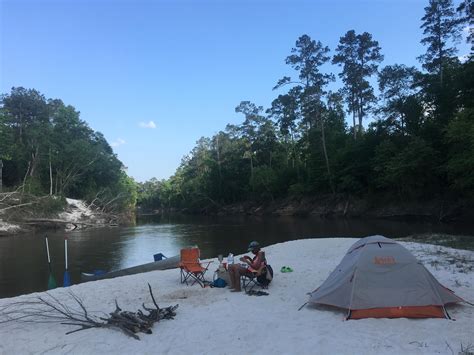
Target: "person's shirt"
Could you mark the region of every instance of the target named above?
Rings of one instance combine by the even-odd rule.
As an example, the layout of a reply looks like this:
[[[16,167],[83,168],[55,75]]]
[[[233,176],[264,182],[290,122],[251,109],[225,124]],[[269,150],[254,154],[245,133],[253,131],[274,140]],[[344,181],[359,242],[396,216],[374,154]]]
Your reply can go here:
[[[249,267],[254,270],[259,270],[265,262],[265,255],[264,251],[260,250],[254,257],[252,260],[251,265],[250,263]]]

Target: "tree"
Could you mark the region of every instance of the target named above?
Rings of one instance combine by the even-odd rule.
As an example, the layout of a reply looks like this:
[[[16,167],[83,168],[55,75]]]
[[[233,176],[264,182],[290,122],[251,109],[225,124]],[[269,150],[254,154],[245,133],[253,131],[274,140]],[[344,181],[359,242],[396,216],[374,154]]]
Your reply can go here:
[[[418,57],[424,68],[431,74],[438,74],[441,86],[443,83],[443,68],[457,52],[456,46],[450,45],[450,40],[455,43],[459,41],[461,30],[461,22],[456,16],[455,10],[453,6],[452,0],[429,0],[429,4],[425,9],[425,14],[422,19],[423,22],[421,27],[425,36],[420,42],[427,47],[426,53]]]
[[[460,22],[467,25],[468,34],[466,39],[467,43],[471,43],[471,49],[470,58],[472,58],[474,51],[474,5],[473,0],[463,0],[458,7],[457,10],[461,15]]]
[[[272,103],[271,108],[267,112],[271,118],[275,118],[284,141],[283,142],[286,153],[286,167],[290,166],[290,162],[291,160],[291,165],[294,169],[297,163],[298,155],[296,151],[296,142],[299,138],[299,134],[297,126],[297,123],[301,116],[299,100],[301,93],[301,86],[297,86],[290,89],[287,94],[279,95]]]
[[[13,146],[12,151],[14,156],[16,176],[14,178],[15,183],[20,183],[20,181],[26,181],[28,177],[34,179],[37,173],[41,158],[47,150],[49,134],[49,108],[45,97],[36,90],[19,87],[14,87],[9,95],[3,95],[1,100],[2,110],[4,113],[4,124],[13,131]]]
[[[134,205],[134,183],[126,176],[123,166],[102,134],[94,131],[79,117],[79,113],[73,106],[67,106],[59,99],[47,99],[35,89],[20,88],[12,88],[11,93],[2,96],[0,110],[0,159],[5,159],[5,185],[12,187],[20,185],[26,186],[29,193],[42,194],[46,193],[93,200],[98,193],[109,207],[128,209]]]
[[[392,126],[403,135],[407,132],[407,118],[410,123],[414,120],[410,118],[410,108],[416,99],[414,95],[415,93],[415,76],[419,74],[415,67],[408,67],[404,65],[395,64],[384,67],[380,72],[378,77],[379,89],[385,104],[380,108],[380,112],[387,116],[385,119],[388,124]]]
[[[241,135],[244,140],[246,147],[244,158],[249,159],[250,165],[250,181],[252,181],[254,176],[254,163],[256,151],[256,143],[258,138],[258,134],[259,126],[264,122],[264,118],[261,114],[263,111],[263,107],[256,105],[248,101],[243,101],[235,108],[235,112],[245,114],[245,120],[239,128]]]
[[[0,159],[11,159],[13,152],[13,131],[10,126],[6,124],[7,119],[5,110],[2,108],[0,108]]]
[[[299,37],[294,48],[290,51],[294,53],[286,58],[286,63],[290,65],[294,70],[298,71],[298,76],[299,80],[294,81],[289,77],[284,77],[277,83],[276,88],[289,84],[295,85],[291,94],[298,94],[297,102],[300,104],[301,123],[306,126],[309,131],[314,125],[318,125],[321,133],[321,140],[327,172],[327,176],[331,189],[334,194],[335,190],[332,180],[332,176],[327,149],[325,137],[324,117],[323,113],[324,107],[323,98],[326,93],[325,87],[329,82],[334,80],[334,75],[321,72],[321,66],[328,62],[330,58],[328,54],[330,49],[319,41],[312,40],[307,34]],[[290,109],[290,111],[282,111],[283,115],[280,120],[289,118],[294,120],[297,116],[293,115],[296,111]],[[288,103],[291,103],[291,95],[288,98]]]
[[[474,197],[474,187],[474,109],[470,108],[458,114],[450,123],[447,130],[446,138],[449,143],[449,157],[446,166],[449,182],[454,190],[461,192],[466,192],[470,195],[467,197]]]
[[[354,138],[357,138],[357,130],[361,135],[363,119],[368,111],[371,109],[371,105],[375,100],[373,89],[368,80],[371,76],[377,72],[378,64],[383,60],[383,56],[380,52],[381,49],[377,41],[373,40],[371,34],[366,32],[357,35],[354,30],[350,30],[341,38],[331,63],[342,66],[342,71],[339,75],[342,79],[345,85],[342,92],[346,98],[349,111],[352,113],[353,121]],[[358,120],[358,128],[356,128],[356,117]]]

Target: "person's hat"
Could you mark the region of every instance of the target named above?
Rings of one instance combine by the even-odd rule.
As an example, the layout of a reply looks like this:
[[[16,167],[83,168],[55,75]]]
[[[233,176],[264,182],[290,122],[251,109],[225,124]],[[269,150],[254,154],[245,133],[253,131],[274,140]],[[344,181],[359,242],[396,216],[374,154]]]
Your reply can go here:
[[[260,248],[260,244],[256,241],[252,241],[249,245],[248,247],[248,251],[252,251],[253,250],[258,249]]]

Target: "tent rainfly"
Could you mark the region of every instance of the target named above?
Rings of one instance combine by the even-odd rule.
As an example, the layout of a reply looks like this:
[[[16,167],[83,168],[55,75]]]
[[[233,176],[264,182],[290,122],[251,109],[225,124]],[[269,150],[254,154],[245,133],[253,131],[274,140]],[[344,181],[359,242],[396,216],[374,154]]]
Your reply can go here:
[[[347,319],[374,318],[449,318],[444,305],[465,301],[452,291],[441,285],[429,271],[403,246],[390,239],[380,236],[371,236],[361,239],[352,245],[340,263],[320,287],[310,294],[309,303],[333,306],[349,310]]]

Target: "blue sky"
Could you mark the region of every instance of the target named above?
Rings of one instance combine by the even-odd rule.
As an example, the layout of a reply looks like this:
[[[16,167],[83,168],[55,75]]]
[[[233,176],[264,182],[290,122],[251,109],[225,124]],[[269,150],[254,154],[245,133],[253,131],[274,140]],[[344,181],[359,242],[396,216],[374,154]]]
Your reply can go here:
[[[138,181],[170,177],[179,165],[182,157],[190,151],[201,136],[210,137],[230,123],[240,123],[244,118],[233,110],[243,99],[267,107],[279,93],[271,90],[281,76],[294,74],[284,62],[299,36],[306,34],[330,47],[333,54],[340,37],[353,28],[357,33],[368,31],[380,43],[385,59],[382,65],[398,63],[417,65],[416,57],[425,51],[419,43],[422,33],[419,27],[428,0],[272,0],[193,0],[135,0],[65,0],[61,1],[39,0],[0,0],[0,93],[8,93],[13,85],[37,89],[48,98],[59,98],[81,111],[81,116],[94,130],[102,132],[128,170],[128,174]],[[339,73],[339,67],[327,65],[325,70]],[[468,46],[459,46],[461,54]]]

